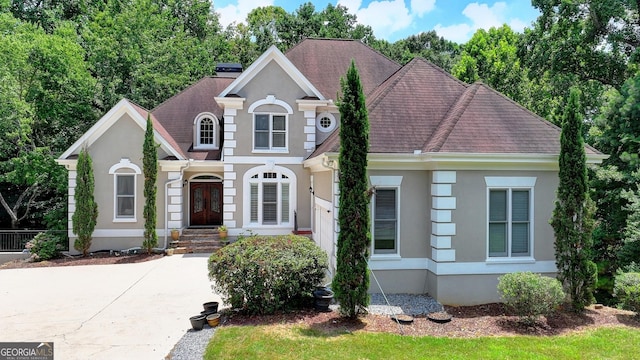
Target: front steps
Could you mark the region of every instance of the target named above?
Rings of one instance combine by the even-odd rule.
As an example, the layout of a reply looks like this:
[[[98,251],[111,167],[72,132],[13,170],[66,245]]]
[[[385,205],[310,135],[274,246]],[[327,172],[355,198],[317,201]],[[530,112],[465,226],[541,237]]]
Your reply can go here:
[[[171,242],[171,248],[174,248],[174,254],[201,253],[213,253],[223,246],[219,236],[218,229],[216,228],[188,228],[183,230],[179,240]]]

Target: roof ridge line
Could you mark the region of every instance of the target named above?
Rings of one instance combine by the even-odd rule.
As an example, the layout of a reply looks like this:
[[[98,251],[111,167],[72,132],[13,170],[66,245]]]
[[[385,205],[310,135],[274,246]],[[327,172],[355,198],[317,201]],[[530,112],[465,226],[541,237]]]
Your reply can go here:
[[[474,97],[480,87],[480,84],[474,83],[466,89],[455,104],[451,108],[449,112],[438,125],[434,133],[427,142],[423,148],[423,152],[438,152],[444,144],[455,127],[462,114],[465,112],[469,104]]]

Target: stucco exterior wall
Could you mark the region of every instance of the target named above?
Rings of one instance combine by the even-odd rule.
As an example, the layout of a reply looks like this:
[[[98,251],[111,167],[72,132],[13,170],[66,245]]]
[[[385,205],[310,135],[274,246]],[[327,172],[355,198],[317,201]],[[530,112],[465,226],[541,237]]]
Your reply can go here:
[[[456,251],[456,262],[470,262],[485,261],[487,257],[487,188],[484,177],[488,176],[515,177],[536,177],[533,200],[534,210],[533,216],[534,230],[533,242],[534,246],[533,257],[537,260],[555,260],[553,246],[554,234],[549,222],[553,210],[558,180],[557,172],[549,171],[457,171],[457,183],[453,185],[453,193],[457,200],[457,208],[452,214],[452,220],[456,223],[457,233],[452,239],[452,246]]]
[[[423,294],[428,293],[427,270],[374,270],[370,272],[370,282],[369,293],[381,293],[380,287],[382,287],[382,291],[388,294],[408,293],[411,294]],[[377,278],[378,282],[375,281],[374,276]]]
[[[239,96],[246,98],[243,109],[238,111],[234,119],[237,126],[235,156],[258,156],[262,157],[285,156],[302,157],[307,155],[304,145],[305,140],[304,129],[306,122],[303,112],[298,111],[296,100],[303,98],[306,94],[284,71],[278,64],[272,61],[244,87],[238,92]],[[286,102],[293,109],[293,114],[288,115],[287,127],[288,135],[288,152],[275,154],[256,151],[253,150],[253,114],[248,112],[249,107],[254,103],[260,100],[264,100],[269,95],[274,95],[276,99]],[[277,105],[265,104],[256,108],[253,112],[269,112],[286,113],[285,108]]]
[[[502,301],[497,291],[497,287],[499,274],[488,274],[484,275],[454,275],[438,276],[437,280],[434,285],[429,288],[430,295],[435,297],[441,303],[447,305],[477,305],[498,302]],[[544,273],[543,275],[555,277],[555,273]]]
[[[313,174],[314,178],[313,190],[315,195],[316,196],[324,200],[331,202],[332,200],[333,174],[333,170],[326,170],[328,171],[316,172]]]
[[[114,175],[109,173],[109,169],[114,165],[120,163],[122,159],[127,159],[142,170],[144,131],[128,114],[124,114],[121,118],[112,125],[104,134],[88,147],[88,152],[92,158],[95,183],[94,197],[98,205],[98,217],[90,251],[107,250],[119,250],[142,245],[144,226],[143,212],[144,206],[144,177],[142,173],[136,176],[136,183],[135,222],[115,222]],[[157,213],[157,229],[159,240],[159,246],[163,246],[164,224],[165,219],[164,210],[165,189],[163,185],[168,177],[166,172],[159,171],[157,181],[157,195],[156,199]],[[70,252],[75,253],[73,245],[76,238],[74,234],[70,234]],[[159,158],[165,157],[166,153],[159,148]],[[130,172],[123,169],[123,173]]]

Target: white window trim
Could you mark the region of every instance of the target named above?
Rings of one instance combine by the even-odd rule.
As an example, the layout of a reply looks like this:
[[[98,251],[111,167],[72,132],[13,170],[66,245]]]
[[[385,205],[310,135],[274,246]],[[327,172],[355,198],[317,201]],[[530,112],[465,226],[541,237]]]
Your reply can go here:
[[[294,212],[297,207],[297,182],[295,173],[288,168],[270,164],[266,165],[258,166],[248,170],[243,176],[243,227],[247,229],[274,229],[281,228],[286,229],[293,228],[294,224]],[[277,224],[262,224],[260,220],[262,217],[262,189],[260,185],[265,182],[278,184],[278,189]],[[251,222],[251,201],[250,186],[253,182],[259,184],[258,189],[258,222]],[[282,197],[282,183],[289,183],[289,222],[282,222],[282,209],[281,205]],[[277,181],[269,181],[270,179],[263,179],[261,175],[266,172],[272,172],[277,173]],[[288,181],[283,181],[281,174],[288,177]],[[257,179],[251,179],[255,174],[259,175]]]
[[[253,114],[252,132],[252,153],[288,153],[289,151],[288,144],[289,146],[289,131],[290,127],[289,120],[289,115],[293,114],[293,109],[289,104],[282,100],[276,98],[275,95],[267,95],[265,99],[257,100],[248,107],[248,113]],[[269,149],[256,149],[255,142],[255,114],[266,114],[270,115],[269,128]],[[271,144],[272,142],[272,134],[273,115],[277,116],[281,115],[285,115],[285,148],[273,148]],[[282,112],[255,112],[256,109],[263,105],[276,105],[281,107],[286,111]]]
[[[327,133],[333,131],[337,126],[337,121],[335,117],[332,113],[326,111],[321,113],[316,117],[316,128],[321,132]],[[322,127],[321,124],[321,120],[326,117],[331,120],[331,125],[327,128]]]
[[[252,133],[253,139],[253,144],[252,153],[288,153],[289,137],[289,118],[288,114],[284,113],[268,112],[254,112],[253,115],[253,129]],[[256,139],[255,137],[256,133],[255,129],[256,127],[256,115],[269,115],[269,148],[256,148]],[[273,147],[273,118],[275,116],[285,116],[285,147]]]
[[[370,176],[370,184],[378,189],[396,189],[396,219],[397,223],[396,232],[396,249],[395,253],[375,254],[375,199],[375,194],[371,200],[370,210],[371,224],[371,247],[370,251],[372,260],[401,260],[401,240],[401,191],[402,176]]]
[[[137,222],[137,203],[138,199],[137,182],[138,175],[142,173],[141,169],[127,158],[122,158],[120,162],[110,167],[109,174],[113,175],[113,222],[116,223]],[[117,212],[117,179],[118,175],[134,175],[134,212],[133,217],[118,217]],[[126,172],[118,173],[123,169],[128,169],[134,172]]]
[[[535,222],[535,200],[535,186],[537,179],[536,177],[485,177],[486,191],[486,217],[485,221],[486,231],[486,263],[500,264],[503,263],[531,263],[535,262],[534,250],[535,248],[535,238],[534,234]],[[508,190],[508,208],[511,209],[512,193],[513,190],[529,190],[529,210],[530,214],[529,223],[530,256],[511,256],[511,219],[509,215],[508,228],[508,243],[507,256],[499,257],[493,257],[489,256],[489,218],[490,210],[489,206],[490,190]]]
[[[193,146],[194,150],[215,150],[219,149],[219,122],[216,116],[209,112],[204,112],[199,114],[198,114],[194,120],[193,127]],[[213,144],[200,144],[201,136],[201,121],[206,118],[210,118],[213,122]]]

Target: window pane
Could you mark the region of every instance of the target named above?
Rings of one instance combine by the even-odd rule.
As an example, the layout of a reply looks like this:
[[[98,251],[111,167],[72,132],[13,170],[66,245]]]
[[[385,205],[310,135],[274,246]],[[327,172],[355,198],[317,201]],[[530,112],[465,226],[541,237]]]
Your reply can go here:
[[[380,220],[375,222],[374,234],[375,250],[395,250],[396,226],[396,221],[384,220]]]
[[[507,190],[490,190],[489,217],[489,221],[507,221]]]
[[[284,133],[273,133],[273,147],[276,148],[282,148],[286,147],[286,134]]]
[[[204,211],[204,197],[202,188],[196,188],[194,192],[193,199],[194,197],[193,211],[194,213],[198,213]]]
[[[377,189],[375,197],[375,219],[396,219],[396,193],[395,189]]]
[[[213,144],[214,136],[214,130],[213,121],[209,118],[205,118],[201,120],[200,125],[200,144]]]
[[[269,115],[263,114],[256,114],[255,117],[255,129],[258,130],[264,130],[269,131]]]
[[[256,132],[255,135],[255,148],[266,149],[270,148],[269,147],[269,133],[267,132]]]
[[[130,197],[128,196],[126,197],[118,197],[117,206],[117,216],[120,217],[133,217],[134,213],[134,197]]]
[[[277,183],[264,183],[263,186],[263,224],[277,224]]]
[[[489,256],[507,256],[507,228],[506,223],[489,223]]]
[[[529,190],[513,190],[512,193],[512,221],[529,221]]]
[[[117,185],[117,195],[129,195],[134,196],[134,175],[116,175]]]
[[[396,189],[377,189],[375,196],[374,221],[374,254],[395,253],[397,248],[396,246],[397,236],[397,224]]]
[[[258,184],[253,183],[255,184],[250,184],[250,221],[253,222],[258,222]]]
[[[512,256],[529,256],[529,223],[513,223],[512,226]]]
[[[285,116],[273,116],[273,130],[276,131],[285,131],[286,129],[286,127]]]
[[[289,222],[289,184],[286,184],[286,183],[281,185],[282,196],[281,209],[282,218],[282,222]]]

